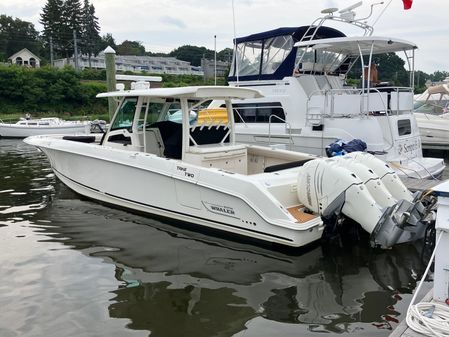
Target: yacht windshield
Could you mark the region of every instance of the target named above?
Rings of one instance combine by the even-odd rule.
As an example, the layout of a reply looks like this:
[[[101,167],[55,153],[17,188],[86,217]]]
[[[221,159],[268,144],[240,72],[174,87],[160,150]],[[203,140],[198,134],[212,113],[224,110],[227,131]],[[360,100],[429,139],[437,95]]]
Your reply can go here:
[[[272,37],[261,40],[249,41],[238,43],[232,67],[231,74],[242,76],[252,76],[262,74],[268,75],[270,74],[274,74],[284,61],[292,50],[294,42],[292,35],[282,35],[280,36]]]
[[[338,53],[324,50],[315,49],[311,47],[307,47],[303,48],[298,48],[295,64],[299,64],[298,69],[300,70],[309,71],[330,73],[334,73],[340,66],[347,57],[345,54]]]

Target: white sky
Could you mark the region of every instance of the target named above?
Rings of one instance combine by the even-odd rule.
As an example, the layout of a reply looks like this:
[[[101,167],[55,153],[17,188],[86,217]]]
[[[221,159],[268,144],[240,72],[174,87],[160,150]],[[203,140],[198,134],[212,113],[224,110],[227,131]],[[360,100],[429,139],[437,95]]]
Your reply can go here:
[[[210,49],[214,49],[214,35],[217,35],[217,50],[232,46],[233,33],[232,0],[89,0],[95,6],[101,27],[101,34],[112,33],[118,44],[126,39],[141,41],[149,51],[157,51],[168,52],[179,46],[187,44],[206,47]],[[439,70],[449,71],[449,0],[414,0],[412,9],[405,11],[402,6],[402,0],[392,0],[391,4],[375,26],[374,35],[394,37],[412,41],[418,45],[415,68],[430,73]],[[320,15],[320,11],[327,7],[338,7],[342,9],[358,1],[356,0],[234,0],[237,36],[243,36],[280,27],[290,27],[307,25]],[[42,27],[38,22],[41,9],[47,0],[0,0],[0,13],[16,17],[34,23],[39,31]],[[369,5],[377,1],[365,0],[363,6],[358,9],[358,17],[366,17],[369,11]],[[371,24],[380,13],[382,7],[377,5],[375,13],[370,20]],[[387,3],[391,0],[383,0]],[[343,30],[347,34],[351,32]]]

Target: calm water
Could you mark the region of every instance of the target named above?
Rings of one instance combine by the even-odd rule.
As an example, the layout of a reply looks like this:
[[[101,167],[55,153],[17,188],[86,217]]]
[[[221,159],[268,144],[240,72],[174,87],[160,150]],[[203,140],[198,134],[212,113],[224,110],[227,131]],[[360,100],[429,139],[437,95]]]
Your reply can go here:
[[[179,228],[170,224],[100,205],[77,196],[55,178],[45,157],[36,150],[20,141],[1,139],[0,144],[0,336],[190,336],[194,337],[225,336],[388,336],[403,318],[413,290],[424,268],[420,259],[421,249],[420,245],[402,245],[388,251],[370,251],[365,243],[346,249],[316,247],[291,255]]]

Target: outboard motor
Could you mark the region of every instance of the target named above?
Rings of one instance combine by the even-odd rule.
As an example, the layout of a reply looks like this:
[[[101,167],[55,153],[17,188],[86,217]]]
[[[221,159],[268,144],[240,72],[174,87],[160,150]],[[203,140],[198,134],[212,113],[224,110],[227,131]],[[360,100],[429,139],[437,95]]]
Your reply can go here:
[[[405,231],[398,241],[399,243],[412,241],[423,237],[425,229],[423,221],[430,212],[433,205],[429,205],[429,207],[425,207],[421,201],[422,197],[422,193],[418,193],[412,194],[404,184],[396,173],[388,164],[368,153],[364,152],[353,152],[343,156],[351,158],[356,162],[364,165],[370,168],[373,172],[377,174],[385,186],[395,199],[399,200],[403,199],[410,203],[402,203],[400,207],[401,211],[409,214],[409,215],[404,226]]]
[[[333,157],[333,160],[336,160],[340,166],[346,168],[350,171],[356,174],[357,177],[360,178],[378,205],[383,208],[390,207],[396,204],[397,200],[393,197],[381,180],[379,176],[375,173],[368,167],[362,164],[357,162],[354,158],[344,155],[346,156]]]
[[[396,172],[385,162],[374,156],[366,152],[353,152],[344,156],[351,158],[356,162],[361,164],[369,168],[377,175],[393,197],[397,200],[403,199],[412,202],[414,198],[413,195],[407,188],[400,179]]]
[[[298,176],[298,198],[306,207],[319,214],[324,218],[330,218],[334,215],[343,214],[359,223],[364,230],[371,234],[371,245],[387,248],[397,243],[403,234],[404,228],[410,219],[410,215],[408,211],[413,205],[405,199],[386,207],[380,206],[373,197],[364,183],[355,173],[340,165],[339,160],[321,158],[312,160],[304,164]],[[361,166],[356,169],[362,170]]]

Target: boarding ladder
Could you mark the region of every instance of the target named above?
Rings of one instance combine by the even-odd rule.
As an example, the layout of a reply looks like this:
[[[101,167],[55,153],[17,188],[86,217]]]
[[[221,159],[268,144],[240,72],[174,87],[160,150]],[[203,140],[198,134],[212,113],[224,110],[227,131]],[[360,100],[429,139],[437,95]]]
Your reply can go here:
[[[299,42],[310,41],[314,40],[319,30],[327,20],[331,20],[350,24],[362,29],[364,32],[363,36],[371,36],[373,32],[373,27],[364,22],[356,20],[352,20],[350,21],[344,18],[338,17],[331,14],[320,18],[315,19],[312,23],[307,29],[299,41]],[[295,69],[297,69],[299,65],[302,61],[306,52],[306,48],[302,48],[298,53],[295,64]],[[348,70],[351,69],[357,58],[351,57],[353,58],[348,57],[342,65],[346,66]]]

